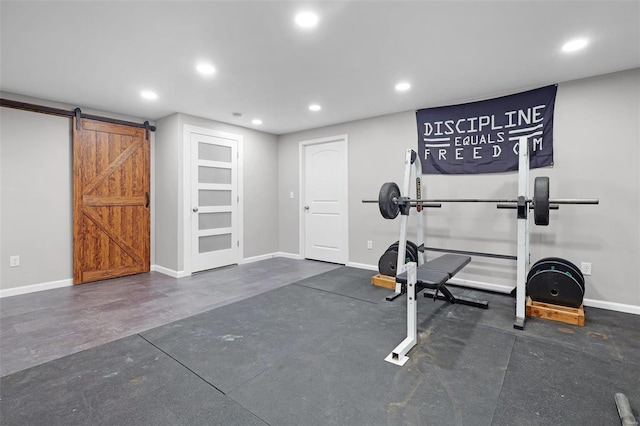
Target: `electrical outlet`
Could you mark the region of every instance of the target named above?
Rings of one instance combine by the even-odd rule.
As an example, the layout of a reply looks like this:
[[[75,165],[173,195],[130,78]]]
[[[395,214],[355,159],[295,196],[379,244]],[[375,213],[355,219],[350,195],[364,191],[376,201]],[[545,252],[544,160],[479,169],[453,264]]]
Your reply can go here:
[[[292,199],[294,198],[294,192],[292,191],[291,190],[289,195],[291,200]]]
[[[371,240],[367,241],[367,247],[370,251],[371,250],[373,249],[373,245]]]
[[[592,273],[592,264],[587,262],[582,262],[580,267],[581,271],[584,275],[591,275]]]
[[[10,256],[10,267],[19,267],[20,265],[20,256],[18,255],[14,255],[16,256]]]

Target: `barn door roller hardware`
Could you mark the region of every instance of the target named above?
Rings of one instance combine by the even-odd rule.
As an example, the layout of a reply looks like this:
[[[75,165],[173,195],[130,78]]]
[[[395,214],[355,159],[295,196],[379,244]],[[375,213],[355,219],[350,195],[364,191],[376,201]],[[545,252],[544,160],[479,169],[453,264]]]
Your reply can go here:
[[[76,120],[76,130],[79,131],[81,130],[81,118],[82,118],[81,114],[81,110],[79,107],[74,109],[75,116]]]
[[[149,131],[155,131],[157,127],[149,125],[148,120],[144,124],[95,115],[82,113],[81,108],[76,108],[72,111],[34,104],[15,101],[2,98],[0,101],[0,106],[10,108],[47,114],[72,118],[76,117],[76,129],[81,130],[81,118],[110,123],[145,129],[147,139],[149,139]]]

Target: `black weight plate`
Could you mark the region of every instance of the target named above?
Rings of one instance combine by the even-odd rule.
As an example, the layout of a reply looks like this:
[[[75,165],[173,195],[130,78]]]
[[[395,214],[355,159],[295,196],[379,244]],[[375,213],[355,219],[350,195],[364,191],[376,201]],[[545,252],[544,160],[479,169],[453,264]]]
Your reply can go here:
[[[407,246],[408,250],[410,248],[412,251],[414,255],[414,260],[417,264],[418,262],[418,248],[416,244],[411,241],[408,240],[407,242]]]
[[[560,268],[563,272],[571,274],[578,282],[581,286],[584,292],[585,287],[585,283],[583,274],[577,266],[571,262],[565,259],[556,257],[548,257],[546,258],[542,258],[532,265],[527,277],[527,281],[535,272],[535,270],[544,269],[549,269],[553,267]]]
[[[417,262],[418,256],[417,247],[413,242],[409,241],[407,241],[406,250],[406,261],[405,263],[410,261],[418,263]],[[397,241],[391,245],[387,250],[393,250],[398,251],[399,243],[399,241]]]
[[[549,222],[549,178],[545,176],[540,177],[536,177],[534,181],[534,196],[533,200],[534,206],[534,221],[536,225],[548,226]]]
[[[535,301],[570,307],[577,308],[582,304],[583,296],[583,290],[575,278],[560,271],[555,269],[545,269],[537,272],[527,281],[527,292],[531,299]]]
[[[538,269],[548,269],[551,267],[558,266],[564,269],[577,279],[580,284],[584,289],[584,276],[576,265],[569,261],[565,259],[556,257],[547,257],[539,260],[532,265],[527,277],[528,280],[532,274]]]
[[[416,261],[412,252],[407,245],[407,248],[405,252],[405,263],[410,262]],[[399,243],[395,243],[386,251],[393,251],[398,252]]]
[[[382,186],[379,192],[379,197],[378,202],[380,211],[382,215],[385,219],[394,219],[398,215],[400,210],[398,205],[394,202],[394,198],[398,199],[400,196],[400,190],[397,184],[393,182],[385,182]]]
[[[396,272],[398,252],[390,249],[385,252],[381,257],[379,261],[378,268],[380,274],[392,277],[396,277]]]
[[[584,296],[584,281],[580,279],[580,276],[576,274],[574,269],[565,264],[561,262],[553,261],[546,261],[540,263],[531,269],[527,277],[527,283],[530,278],[542,272],[547,271],[556,271],[560,273],[564,274],[573,279],[577,282]]]

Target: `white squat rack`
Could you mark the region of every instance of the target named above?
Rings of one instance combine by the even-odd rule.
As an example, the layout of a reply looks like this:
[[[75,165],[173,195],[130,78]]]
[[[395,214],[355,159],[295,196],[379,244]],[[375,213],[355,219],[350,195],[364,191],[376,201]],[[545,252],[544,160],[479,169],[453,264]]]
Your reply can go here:
[[[515,329],[523,330],[526,318],[525,314],[526,292],[526,279],[530,266],[530,228],[528,203],[524,203],[524,207],[518,210],[517,247],[516,311],[514,325]],[[400,234],[396,270],[396,276],[407,271],[407,288],[411,282],[415,284],[416,264],[412,262],[405,263],[406,255],[407,231],[409,214],[401,214]],[[519,137],[518,198],[529,201],[529,145],[527,136]],[[405,169],[402,190],[402,194],[410,194],[412,164],[415,172],[416,188],[416,200],[422,200],[422,169],[421,162],[417,157],[417,153],[411,149],[407,149],[405,155]],[[413,346],[417,337],[416,326],[417,322],[415,297],[408,297],[415,294],[415,286],[408,291],[407,304],[407,337],[406,341],[413,340]],[[417,266],[424,264],[424,221],[422,213],[417,214],[417,232],[416,243],[419,248]],[[403,293],[402,283],[396,282],[394,293],[386,299],[391,301]],[[415,207],[419,213],[422,211],[422,205],[418,202]],[[401,213],[403,208],[409,209],[409,205],[401,207]],[[409,279],[413,276],[414,280]]]

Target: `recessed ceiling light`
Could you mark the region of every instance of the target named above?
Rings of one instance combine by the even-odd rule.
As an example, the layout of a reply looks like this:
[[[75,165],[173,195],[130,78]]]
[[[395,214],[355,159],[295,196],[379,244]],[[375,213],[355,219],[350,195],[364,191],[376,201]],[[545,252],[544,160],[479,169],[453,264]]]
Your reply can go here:
[[[260,125],[262,124],[262,120],[258,119],[254,119],[253,121],[252,119],[252,124],[256,125]]]
[[[578,38],[569,41],[562,46],[562,51],[567,52],[572,52],[580,50],[586,47],[589,43],[588,39],[584,38]]]
[[[295,21],[297,25],[303,28],[312,28],[316,26],[319,20],[318,15],[312,12],[300,12],[295,17]]]
[[[155,92],[147,90],[143,90],[140,94],[141,97],[148,100],[154,100],[158,98],[158,96]]]
[[[198,72],[204,75],[213,75],[215,72],[215,67],[209,63],[202,62],[197,64],[196,69]]]
[[[403,92],[409,90],[411,87],[410,83],[406,82],[400,82],[395,85],[395,90],[401,92]]]
[[[323,108],[319,105],[317,104],[313,104],[308,107],[310,111],[318,111],[322,109]]]

